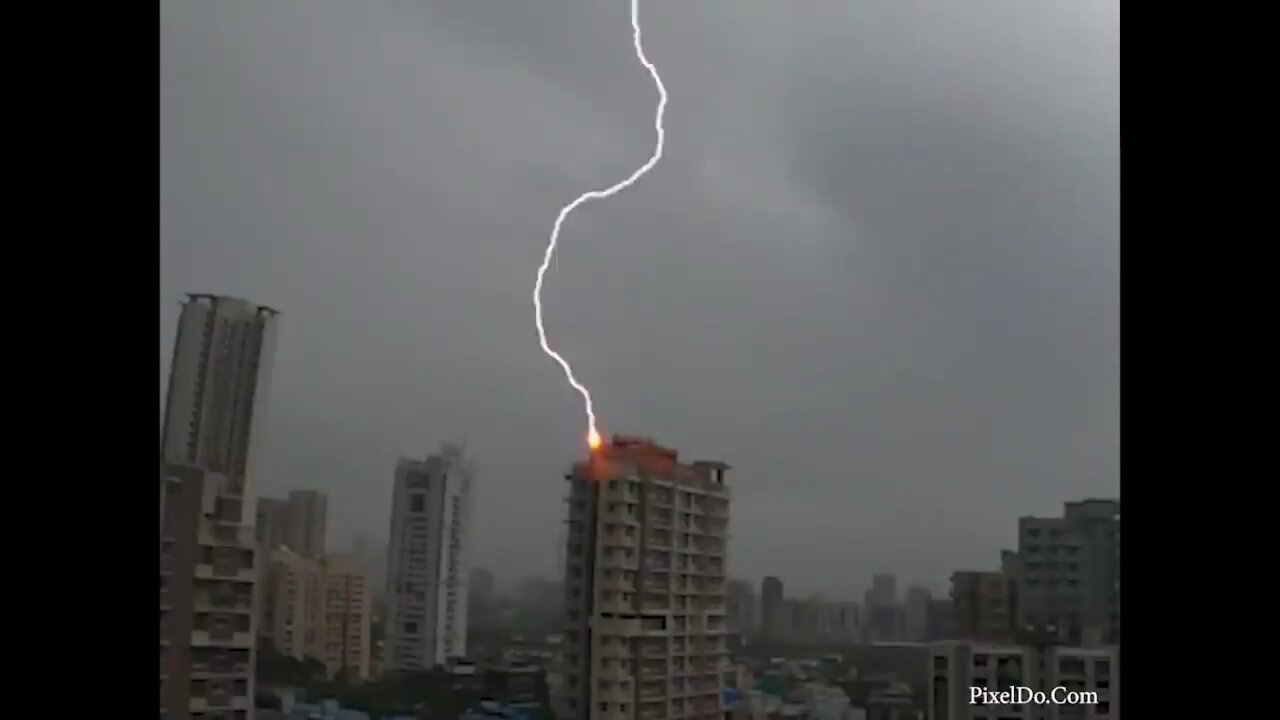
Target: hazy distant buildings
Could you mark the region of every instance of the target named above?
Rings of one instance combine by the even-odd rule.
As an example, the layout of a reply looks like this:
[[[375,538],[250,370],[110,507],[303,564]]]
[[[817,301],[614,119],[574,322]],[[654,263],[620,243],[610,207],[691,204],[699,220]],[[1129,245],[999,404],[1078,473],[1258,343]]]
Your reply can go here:
[[[1019,521],[1017,612],[1019,624],[1054,624],[1063,629],[1067,638],[1074,643],[1120,643],[1120,504],[1118,500],[1086,500],[1066,504],[1061,518],[1022,517]]]
[[[783,602],[783,622],[780,629],[781,639],[789,643],[806,644],[812,644],[818,642],[819,623],[823,602],[821,597],[811,597],[806,599],[798,598],[786,598]]]
[[[725,711],[721,691],[733,674],[727,658],[726,555],[730,497],[725,481],[727,466],[717,462],[680,463],[676,452],[645,438],[614,436],[608,444],[594,451],[570,472],[569,512],[565,583],[567,592],[566,625],[561,661],[563,683],[557,698],[556,717],[576,720],[694,718],[698,720],[722,720]]]
[[[470,570],[470,582],[468,590],[470,597],[484,604],[490,604],[495,600],[496,584],[493,573],[486,568],[480,567],[475,567]]]
[[[931,642],[957,638],[954,620],[954,605],[949,598],[936,598],[930,600],[927,611],[927,623],[926,640]]]
[[[326,552],[327,510],[327,497],[324,493],[314,490],[294,490],[288,493],[287,502],[288,511],[287,545],[296,552],[307,557],[316,558],[324,556]]]
[[[727,591],[728,619],[730,627],[735,633],[744,638],[752,636],[756,629],[756,611],[757,601],[752,582],[741,580],[734,580],[729,582]]]
[[[288,501],[281,499],[266,497],[257,497],[256,504],[255,537],[260,546],[269,551],[287,545],[288,539]]]
[[[872,585],[868,592],[866,600],[868,604],[879,606],[887,606],[896,604],[898,600],[897,595],[896,577],[892,574],[874,574],[872,580]]]
[[[953,606],[955,639],[959,639],[997,643],[1011,641],[1015,630],[1015,619],[1011,612],[1014,580],[1002,572],[958,571],[952,574],[950,596]]]
[[[869,642],[890,642],[903,640],[906,632],[905,608],[898,602],[895,576],[890,574],[878,574],[873,576],[872,585],[864,594],[864,639]]]
[[[288,493],[287,499],[258,497],[256,513],[256,537],[259,544],[269,549],[274,549],[284,546],[305,557],[318,559],[326,555],[327,507],[327,495],[315,490],[295,490]]]
[[[180,315],[171,366],[161,437],[160,648],[160,715],[174,720],[216,712],[243,718],[253,711],[255,545],[252,527],[255,519],[254,468],[263,440],[263,415],[274,352],[276,311],[237,299],[208,295],[189,295]]]
[[[468,592],[467,539],[474,468],[458,446],[448,443],[424,462],[401,458],[395,472],[388,556],[386,665],[393,670],[427,669],[466,655]]]
[[[905,639],[912,642],[920,642],[927,639],[928,623],[928,609],[932,594],[925,588],[916,586],[908,587],[905,599]]]
[[[764,639],[774,641],[781,639],[784,625],[784,587],[782,581],[777,577],[770,576],[764,578],[761,587],[761,634]]]
[[[471,628],[482,628],[492,626],[497,619],[496,606],[496,585],[493,573],[482,567],[473,567],[470,571],[470,577],[468,585],[468,622]]]
[[[835,602],[829,601],[823,603],[819,610],[818,634],[817,641],[826,644],[855,644],[861,637],[861,624],[860,605],[855,602]]]

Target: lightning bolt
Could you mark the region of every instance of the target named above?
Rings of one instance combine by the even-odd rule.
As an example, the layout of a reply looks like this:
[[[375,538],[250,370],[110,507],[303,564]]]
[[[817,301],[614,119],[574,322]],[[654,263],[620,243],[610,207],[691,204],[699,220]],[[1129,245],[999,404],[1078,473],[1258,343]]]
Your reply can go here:
[[[588,425],[587,442],[593,450],[601,444],[591,393],[588,388],[576,378],[568,361],[549,345],[545,328],[541,295],[545,275],[552,261],[564,220],[578,207],[592,200],[607,198],[632,185],[655,166],[662,156],[665,137],[663,119],[668,98],[666,89],[655,66],[647,57],[643,48],[638,8],[639,0],[630,0],[630,16],[633,33],[634,51],[639,61],[649,72],[659,93],[654,125],[657,137],[654,151],[646,162],[625,179],[605,189],[587,191],[560,210],[552,229],[542,263],[538,270],[533,296],[536,326],[542,350],[561,367],[569,384],[582,396]]]

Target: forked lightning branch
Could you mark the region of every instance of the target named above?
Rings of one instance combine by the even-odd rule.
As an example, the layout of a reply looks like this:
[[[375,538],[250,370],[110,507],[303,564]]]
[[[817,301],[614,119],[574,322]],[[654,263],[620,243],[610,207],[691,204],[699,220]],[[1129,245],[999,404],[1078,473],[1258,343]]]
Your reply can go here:
[[[544,255],[543,261],[538,270],[533,296],[535,311],[535,322],[542,350],[561,367],[569,384],[582,396],[587,420],[586,440],[593,450],[601,445],[591,393],[586,386],[577,379],[568,361],[550,346],[544,325],[541,295],[545,275],[551,263],[563,224],[569,214],[583,204],[591,200],[607,198],[629,187],[656,165],[662,156],[665,137],[663,119],[667,102],[667,92],[655,66],[647,58],[642,45],[638,11],[638,0],[630,0],[630,11],[634,51],[638,60],[649,72],[658,90],[659,98],[655,115],[654,126],[657,135],[655,147],[649,159],[625,179],[605,189],[586,192],[561,209],[555,221]]]

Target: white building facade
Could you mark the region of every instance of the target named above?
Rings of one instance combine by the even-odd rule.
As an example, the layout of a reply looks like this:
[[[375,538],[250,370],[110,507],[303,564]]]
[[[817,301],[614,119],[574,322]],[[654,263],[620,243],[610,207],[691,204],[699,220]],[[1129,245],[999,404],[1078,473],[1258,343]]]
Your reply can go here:
[[[467,556],[471,494],[475,471],[458,446],[446,443],[439,452],[422,461],[401,458],[396,468],[388,555],[387,596],[387,663],[390,670],[420,670],[446,664],[450,659],[466,657],[466,644],[469,566]]]

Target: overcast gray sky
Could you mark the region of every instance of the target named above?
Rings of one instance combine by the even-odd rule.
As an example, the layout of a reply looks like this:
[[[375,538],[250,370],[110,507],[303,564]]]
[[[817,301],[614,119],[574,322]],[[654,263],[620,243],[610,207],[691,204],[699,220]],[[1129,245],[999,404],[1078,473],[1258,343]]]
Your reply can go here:
[[[1018,515],[1058,513],[1063,501],[1119,494],[1119,9],[1115,0],[641,0],[646,49],[669,89],[666,158],[633,189],[571,215],[546,292],[549,334],[595,393],[604,431],[648,433],[692,458],[722,459],[735,467],[731,570],[749,579],[776,573],[797,590],[859,594],[877,570],[942,590],[952,569],[997,567],[1000,547],[1013,546]],[[312,486],[330,494],[330,545],[346,545],[357,528],[385,539],[396,457],[425,455],[445,439],[467,436],[482,470],[476,501],[475,560],[506,578],[556,572],[567,466],[584,450],[580,400],[537,346],[529,294],[556,211],[582,191],[616,182],[651,153],[656,89],[632,53],[626,0],[218,0],[164,0],[162,10],[160,362],[162,393],[180,298],[188,290],[238,295],[282,310],[262,492]]]

